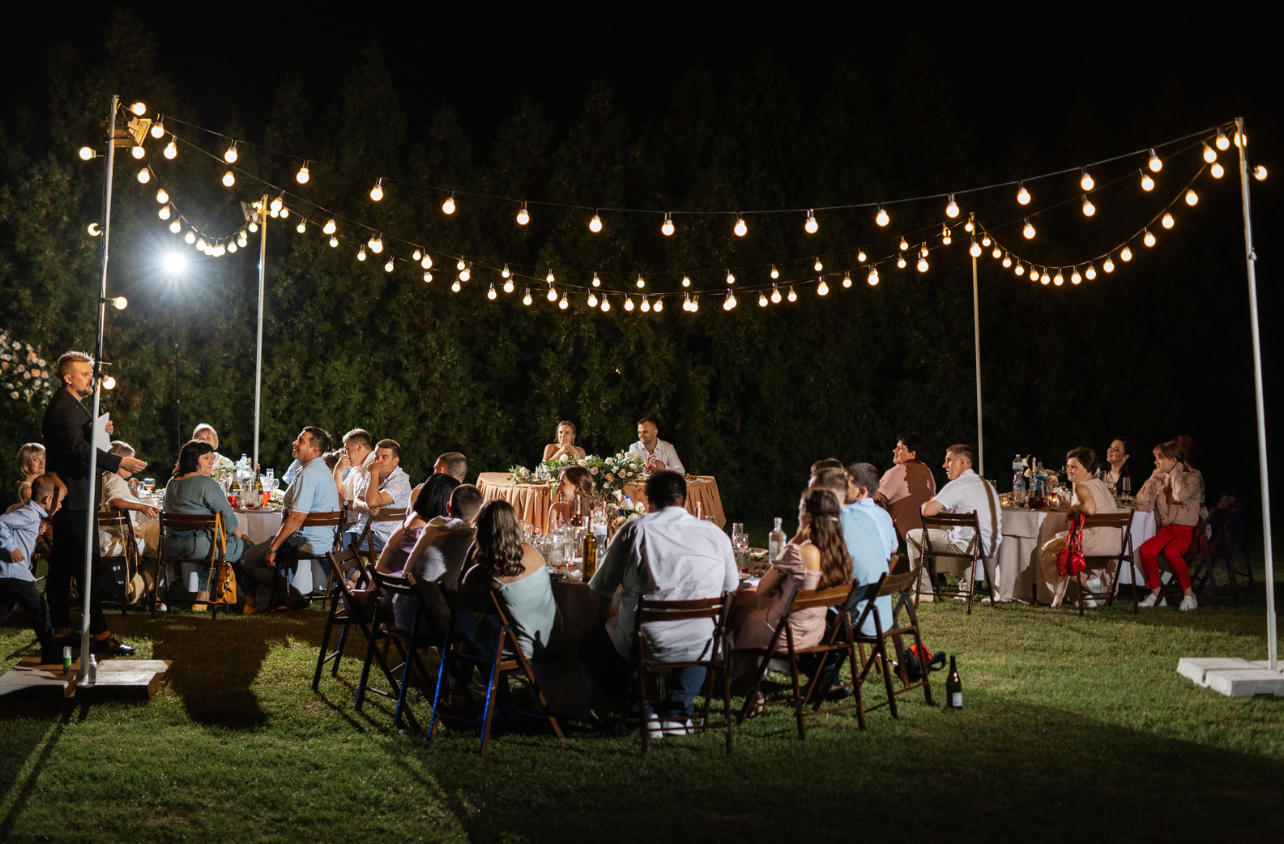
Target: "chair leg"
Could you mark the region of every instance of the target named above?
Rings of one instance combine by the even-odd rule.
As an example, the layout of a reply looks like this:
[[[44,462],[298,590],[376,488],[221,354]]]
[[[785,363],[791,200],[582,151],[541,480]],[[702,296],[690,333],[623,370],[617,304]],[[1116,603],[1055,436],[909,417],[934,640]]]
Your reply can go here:
[[[363,703],[368,682],[369,673],[372,660],[377,657],[377,641],[378,635],[376,626],[372,625],[357,690],[356,700],[354,707],[356,711],[360,711]]]
[[[448,628],[439,652],[439,667],[433,693],[432,710],[428,734],[429,741],[433,739],[439,718],[439,709],[442,684],[445,674],[447,663],[451,660],[450,645],[450,632]]]
[[[494,701],[499,671],[500,660],[502,656],[502,638],[501,643],[497,648],[496,656],[492,661],[484,713],[483,718],[482,732],[480,740],[479,753],[483,755],[487,752],[491,725],[494,709]]]
[[[1076,578],[1076,582],[1078,589],[1077,601],[1078,607],[1078,616],[1083,619],[1085,612],[1085,596],[1086,584],[1084,578],[1085,571],[1079,573]]]
[[[312,689],[315,693],[318,689],[321,675],[328,652],[328,648],[334,624],[334,610],[333,606],[327,618],[327,622],[323,632],[323,636],[319,651],[317,664],[312,685]],[[340,644],[342,641],[342,633],[340,639]],[[337,664],[337,653],[335,660]]]
[[[799,685],[799,676],[796,656],[793,649],[792,637],[790,637],[789,646],[792,692],[792,702],[794,706],[796,723],[800,740],[805,740],[806,735],[804,710],[806,703],[806,698],[802,695]],[[815,690],[816,682],[809,683],[807,698]],[[821,667],[817,670],[816,677],[820,677],[824,667],[824,658],[822,657]],[[820,697],[823,701],[823,693]]]
[[[871,654],[871,659],[880,657],[885,668],[882,672],[884,679],[884,684],[888,699],[890,713],[894,719],[899,719],[896,695],[893,689],[892,676],[886,650],[886,639],[881,637],[880,630],[880,642],[875,652]]]
[[[732,734],[731,715],[730,672],[731,668],[730,655],[724,648],[722,669],[723,691],[724,726],[726,737],[726,744],[728,756],[732,751]]]

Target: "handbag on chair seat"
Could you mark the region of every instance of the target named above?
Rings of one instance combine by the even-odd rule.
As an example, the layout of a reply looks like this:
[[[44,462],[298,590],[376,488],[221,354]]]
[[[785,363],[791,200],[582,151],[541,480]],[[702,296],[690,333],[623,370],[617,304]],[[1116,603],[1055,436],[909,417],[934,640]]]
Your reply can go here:
[[[1058,554],[1057,561],[1057,571],[1062,577],[1069,576],[1077,576],[1086,569],[1086,563],[1083,552],[1083,533],[1084,515],[1081,511],[1072,516],[1070,528],[1067,534],[1064,547]]]

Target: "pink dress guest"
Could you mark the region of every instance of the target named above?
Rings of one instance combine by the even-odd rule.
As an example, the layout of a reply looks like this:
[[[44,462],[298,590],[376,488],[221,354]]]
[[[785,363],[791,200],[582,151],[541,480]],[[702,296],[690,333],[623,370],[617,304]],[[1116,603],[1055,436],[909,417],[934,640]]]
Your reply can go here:
[[[737,611],[730,622],[734,634],[734,648],[738,650],[765,648],[770,645],[772,637],[788,602],[796,591],[816,589],[822,574],[821,570],[811,571],[806,568],[798,545],[789,544],[771,566],[785,577],[777,589],[773,604],[761,609],[744,608]],[[811,647],[819,643],[824,634],[826,609],[822,607],[791,613],[789,623],[795,648]],[[783,634],[777,646],[777,652],[787,652],[787,644]]]
[[[422,523],[413,526],[404,528],[401,535],[401,541],[396,545],[389,548],[388,552],[380,561],[379,572],[403,576],[406,563],[426,524]]]

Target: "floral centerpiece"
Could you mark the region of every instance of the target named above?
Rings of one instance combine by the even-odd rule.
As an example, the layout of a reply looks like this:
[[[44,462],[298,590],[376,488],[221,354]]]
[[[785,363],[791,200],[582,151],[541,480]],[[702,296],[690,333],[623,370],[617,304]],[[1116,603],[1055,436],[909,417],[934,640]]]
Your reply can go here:
[[[590,455],[578,460],[557,460],[543,461],[533,470],[520,466],[510,467],[510,480],[517,484],[529,484],[545,482],[555,485],[562,472],[569,467],[578,466],[588,469],[595,483],[595,496],[600,500],[610,499],[616,502],[622,500],[624,487],[641,483],[647,475],[645,463],[641,458],[625,452],[607,457]]]
[[[13,400],[30,402],[34,399],[48,400],[52,397],[55,387],[45,359],[40,356],[40,352],[29,344],[23,344],[11,338],[7,331],[0,330],[0,388]]]

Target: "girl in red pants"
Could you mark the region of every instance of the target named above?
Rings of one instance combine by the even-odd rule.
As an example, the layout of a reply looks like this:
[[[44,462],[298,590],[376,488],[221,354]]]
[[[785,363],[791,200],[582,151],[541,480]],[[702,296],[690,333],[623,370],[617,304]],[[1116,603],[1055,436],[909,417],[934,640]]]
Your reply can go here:
[[[1200,476],[1190,471],[1183,448],[1176,440],[1158,446],[1153,450],[1155,470],[1137,495],[1136,509],[1144,512],[1154,510],[1160,527],[1156,535],[1141,545],[1138,550],[1150,595],[1139,603],[1142,607],[1165,606],[1167,601],[1160,599],[1161,584],[1158,560],[1161,552],[1183,590],[1183,598],[1178,608],[1182,611],[1195,610],[1198,605],[1191,583],[1184,557],[1194,539],[1194,528],[1200,517],[1200,506],[1203,499]]]

